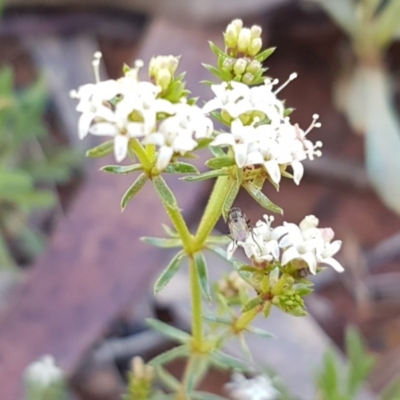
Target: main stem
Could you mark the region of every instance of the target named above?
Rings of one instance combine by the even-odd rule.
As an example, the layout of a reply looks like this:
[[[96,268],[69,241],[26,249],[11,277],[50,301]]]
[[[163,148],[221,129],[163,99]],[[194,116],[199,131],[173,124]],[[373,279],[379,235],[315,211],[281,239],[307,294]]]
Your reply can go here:
[[[208,237],[214,228],[220,217],[222,212],[222,209],[229,191],[229,176],[220,176],[217,180],[215,184],[211,195],[207,204],[207,206],[199,225],[197,232],[195,236],[195,245],[200,248],[201,248]]]
[[[202,307],[201,288],[199,278],[196,269],[196,265],[193,257],[190,257],[190,279],[191,295],[192,317],[192,327],[193,347],[199,350],[201,349],[203,341],[203,316]]]

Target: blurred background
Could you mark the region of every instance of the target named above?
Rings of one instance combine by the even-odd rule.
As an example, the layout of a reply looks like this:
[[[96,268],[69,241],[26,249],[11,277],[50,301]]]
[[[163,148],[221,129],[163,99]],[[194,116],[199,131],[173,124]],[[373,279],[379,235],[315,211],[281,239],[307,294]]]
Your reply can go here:
[[[323,126],[309,135],[323,142],[323,158],[305,164],[306,173],[299,188],[292,181],[284,180],[279,193],[270,188],[267,196],[285,210],[284,220],[298,222],[307,214],[317,215],[321,226],[331,226],[345,245],[339,257],[347,272],[340,276],[327,271],[315,278],[315,293],[308,298],[309,317],[299,319],[275,314],[264,325],[279,338],[272,344],[249,342],[256,361],[274,368],[298,398],[309,399],[313,396],[315,371],[328,347],[343,349],[346,326],[356,324],[377,361],[369,382],[371,399],[400,376],[400,142],[399,113],[400,35],[400,2],[367,0],[275,0],[221,1],[201,0],[10,0],[1,2],[0,43],[0,398],[6,400],[22,399],[21,375],[28,364],[44,354],[52,354],[69,377],[73,399],[116,400],[124,389],[124,381],[130,358],[138,354],[148,358],[174,345],[146,328],[144,317],[155,316],[183,328],[188,328],[186,276],[183,272],[157,300],[152,297],[152,283],[169,252],[153,248],[139,241],[140,236],[162,236],[160,228],[167,220],[151,189],[142,191],[122,215],[119,208],[120,198],[130,184],[130,177],[112,176],[97,171],[110,160],[84,160],[84,151],[97,143],[88,138],[80,142],[77,133],[78,114],[68,92],[93,80],[92,59],[95,50],[103,52],[102,79],[120,77],[124,63],[132,65],[138,57],[147,63],[153,55],[182,55],[180,71],[187,71],[188,89],[206,101],[211,97],[209,89],[198,82],[211,78],[201,64],[214,62],[207,40],[223,45],[221,33],[232,18],[243,18],[245,25],[259,24],[263,29],[264,45],[278,48],[267,64],[271,76],[284,80],[294,71],[300,76],[283,91],[288,105],[295,108],[292,119],[306,128],[313,114],[318,113]],[[210,190],[209,180],[195,185],[188,192],[186,183],[170,181],[189,222],[195,227]],[[253,222],[259,220],[265,212],[244,192],[236,202]],[[215,371],[204,383],[218,394],[228,376]],[[229,267],[215,258],[212,275],[218,277]],[[177,373],[183,368],[178,362],[170,367]],[[196,163],[204,169],[205,154]],[[227,227],[221,222],[220,233],[227,234]]]

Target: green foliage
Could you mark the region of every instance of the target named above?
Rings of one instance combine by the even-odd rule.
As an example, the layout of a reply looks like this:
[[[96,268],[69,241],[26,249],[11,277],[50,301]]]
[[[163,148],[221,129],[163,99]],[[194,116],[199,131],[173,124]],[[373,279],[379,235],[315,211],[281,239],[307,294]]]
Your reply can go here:
[[[44,76],[40,76],[30,87],[15,92],[13,72],[10,67],[3,67],[0,71],[0,235],[1,239],[0,268],[7,268],[15,266],[20,259],[30,261],[43,250],[45,242],[44,235],[31,226],[30,221],[32,213],[37,209],[47,209],[55,206],[57,200],[55,192],[47,189],[55,185],[68,182],[81,162],[81,153],[62,147],[55,138],[49,135],[43,121],[43,116],[47,103],[46,88]],[[16,249],[15,253],[10,251],[10,244]]]
[[[345,366],[336,356],[332,349],[325,354],[322,369],[318,374],[316,380],[316,384],[321,400],[351,400],[355,399],[362,386],[372,369],[375,361],[373,356],[368,354],[364,345],[361,337],[357,331],[353,328],[349,328],[346,332],[346,354],[348,358],[348,362]]]

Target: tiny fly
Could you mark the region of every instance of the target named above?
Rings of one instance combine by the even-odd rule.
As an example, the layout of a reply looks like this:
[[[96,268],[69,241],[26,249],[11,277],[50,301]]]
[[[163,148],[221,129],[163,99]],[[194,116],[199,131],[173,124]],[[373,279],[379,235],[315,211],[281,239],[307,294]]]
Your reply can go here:
[[[262,253],[261,248],[255,239],[253,231],[251,226],[250,221],[246,216],[241,210],[240,208],[236,207],[232,207],[228,214],[228,224],[230,232],[230,236],[236,245],[238,241],[245,242],[250,234]]]
[[[231,237],[234,242],[242,241],[243,243],[247,239],[251,231],[250,220],[247,219],[246,215],[242,212],[240,208],[236,207],[232,207],[228,214],[228,219],[227,219]]]

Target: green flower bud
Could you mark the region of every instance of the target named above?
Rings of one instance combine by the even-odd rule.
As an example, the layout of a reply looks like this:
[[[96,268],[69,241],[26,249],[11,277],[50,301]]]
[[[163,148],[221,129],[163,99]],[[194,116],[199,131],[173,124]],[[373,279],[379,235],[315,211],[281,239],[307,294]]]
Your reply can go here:
[[[250,30],[251,30],[251,37],[252,39],[259,38],[261,37],[262,29],[260,26],[254,25],[253,25]]]
[[[225,46],[229,48],[235,48],[237,45],[238,36],[238,32],[236,28],[231,24],[229,24],[225,31],[224,36]]]
[[[241,58],[239,58],[235,63],[233,69],[234,74],[237,75],[242,75],[246,70],[247,66],[247,62],[245,59]]]
[[[235,28],[238,35],[240,31],[243,27],[243,21],[240,19],[236,19],[232,21],[231,24],[231,26],[232,24]]]
[[[174,56],[170,55],[168,56],[160,56],[154,57],[150,60],[149,67],[149,75],[151,79],[158,80],[158,75],[161,70],[167,70],[172,78],[178,66],[179,62],[179,57]],[[162,74],[166,74],[163,71]]]
[[[260,38],[254,38],[256,39],[252,39],[249,45],[247,50],[247,54],[250,56],[254,56],[257,55],[262,47],[262,39]]]
[[[241,52],[247,54],[248,50],[248,48],[250,45],[252,40],[251,39],[251,32],[249,28],[242,28],[240,32],[238,38],[237,47],[239,52]]]
[[[246,69],[246,72],[248,72],[254,75],[258,73],[262,67],[261,63],[260,62],[256,60],[252,60],[248,65]]]
[[[236,59],[228,57],[223,61],[222,68],[223,68],[228,71],[231,72],[235,64],[236,60]]]
[[[161,87],[163,91],[167,89],[172,80],[172,76],[168,69],[166,68],[162,69],[160,69],[155,77],[155,81],[157,85]]]
[[[249,85],[253,83],[254,78],[253,74],[252,74],[248,72],[246,72],[242,77],[242,82],[246,84],[247,85]]]

